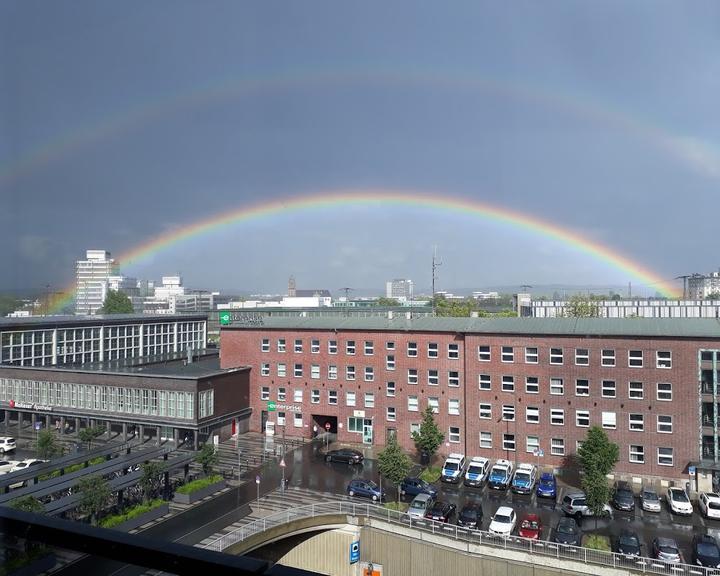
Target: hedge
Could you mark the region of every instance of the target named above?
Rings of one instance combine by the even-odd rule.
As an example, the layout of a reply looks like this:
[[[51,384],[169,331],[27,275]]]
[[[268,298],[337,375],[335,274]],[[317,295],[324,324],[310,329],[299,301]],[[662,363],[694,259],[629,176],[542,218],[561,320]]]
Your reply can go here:
[[[438,467],[428,467],[420,474],[420,478],[425,481],[431,484],[439,480],[442,472],[442,468]]]
[[[84,463],[79,463],[65,468],[65,474],[69,474],[82,469],[86,467]],[[39,480],[42,481],[58,477],[60,476],[60,470],[56,470],[51,473],[39,477]],[[93,459],[89,461],[89,466],[99,464],[105,461],[104,457],[100,456]]]
[[[134,518],[152,510],[166,503],[161,499],[155,499],[146,504],[140,504],[128,509],[125,513],[113,515],[106,518],[100,522],[100,526],[106,528],[111,528]]]
[[[190,494],[196,491],[221,481],[224,479],[221,475],[213,475],[208,477],[192,481],[177,488],[176,491],[177,493],[186,494]]]

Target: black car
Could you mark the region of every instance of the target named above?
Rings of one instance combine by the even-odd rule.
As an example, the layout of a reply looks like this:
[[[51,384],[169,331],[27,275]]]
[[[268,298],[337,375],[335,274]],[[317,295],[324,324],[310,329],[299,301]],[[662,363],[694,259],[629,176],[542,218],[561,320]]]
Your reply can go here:
[[[483,518],[483,511],[481,505],[474,502],[465,504],[458,516],[457,525],[470,528],[480,531]]]
[[[616,543],[616,552],[626,555],[633,556],[640,556],[642,546],[639,538],[637,534],[631,531],[623,530],[620,535]]]
[[[635,507],[634,494],[632,489],[626,482],[615,482],[614,491],[611,501],[612,505],[618,510],[629,511],[634,511]]]
[[[561,517],[555,531],[554,542],[562,544],[577,546],[581,546],[581,532],[575,519],[570,517]]]
[[[426,518],[442,522],[449,522],[451,518],[456,512],[456,505],[451,503],[440,501],[436,501],[432,508],[426,514]]]
[[[356,450],[347,448],[342,448],[340,449],[332,450],[325,453],[325,462],[343,462],[347,464],[357,464],[362,463],[364,457],[362,453]]]
[[[694,535],[692,543],[692,559],[693,563],[705,567],[720,568],[720,549],[716,541],[712,536],[707,534],[703,535]]]
[[[413,498],[420,493],[424,493],[436,497],[437,495],[437,490],[430,484],[420,478],[414,477],[406,477],[402,482],[400,486],[400,492],[401,496],[407,496]]]

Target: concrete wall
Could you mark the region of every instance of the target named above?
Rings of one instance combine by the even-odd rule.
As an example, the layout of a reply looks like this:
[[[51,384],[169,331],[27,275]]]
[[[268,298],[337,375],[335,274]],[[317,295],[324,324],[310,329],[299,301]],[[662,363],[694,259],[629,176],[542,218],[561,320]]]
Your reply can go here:
[[[311,538],[293,549],[279,560],[277,564],[337,576],[358,576],[356,565],[349,564],[349,553],[351,543],[359,538],[360,528],[348,526],[346,528],[327,531]]]

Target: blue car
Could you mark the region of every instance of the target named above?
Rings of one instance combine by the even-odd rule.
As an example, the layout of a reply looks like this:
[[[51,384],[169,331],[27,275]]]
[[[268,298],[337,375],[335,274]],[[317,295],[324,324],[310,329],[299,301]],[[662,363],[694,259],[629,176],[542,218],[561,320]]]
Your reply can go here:
[[[541,476],[537,486],[536,493],[538,497],[556,498],[557,494],[557,486],[555,476],[551,473],[543,473]]]
[[[402,482],[400,486],[400,492],[401,496],[413,497],[413,498],[419,494],[424,493],[436,497],[438,492],[434,487],[425,481],[417,477],[406,477]]]
[[[384,501],[386,495],[384,490],[381,491],[380,487],[374,482],[370,480],[355,479],[350,481],[347,487],[347,492],[350,497],[357,496],[369,498],[375,501]]]

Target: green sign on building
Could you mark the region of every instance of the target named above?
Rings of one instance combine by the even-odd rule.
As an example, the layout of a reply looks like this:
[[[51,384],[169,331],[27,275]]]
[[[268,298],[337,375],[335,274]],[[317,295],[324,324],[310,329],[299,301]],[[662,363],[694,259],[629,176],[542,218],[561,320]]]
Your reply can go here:
[[[230,325],[232,322],[232,316],[230,312],[220,312],[219,315],[219,319],[220,325]]]
[[[276,402],[274,401],[268,401],[267,405],[267,409],[270,413],[271,412],[276,410]]]

